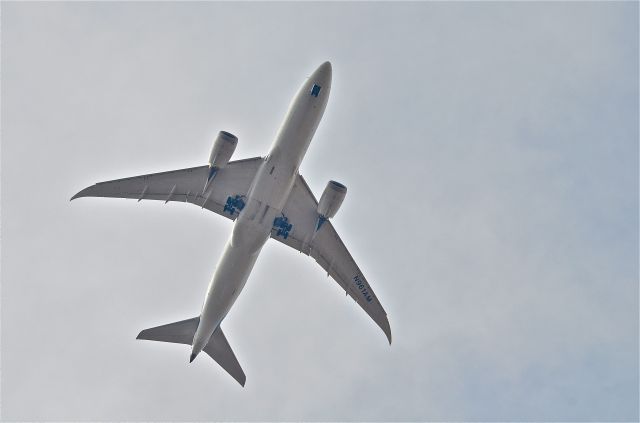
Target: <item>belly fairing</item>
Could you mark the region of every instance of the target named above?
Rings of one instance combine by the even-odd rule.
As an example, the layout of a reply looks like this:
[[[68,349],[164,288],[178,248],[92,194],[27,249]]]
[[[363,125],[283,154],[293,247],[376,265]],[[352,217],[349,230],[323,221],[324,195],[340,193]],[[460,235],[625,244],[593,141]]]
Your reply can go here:
[[[255,254],[260,251],[260,250],[269,237],[271,230],[272,224],[263,222],[263,224],[247,218],[240,220],[240,217],[234,226],[231,238],[231,246],[242,251],[247,254]],[[257,213],[262,213],[259,209]]]

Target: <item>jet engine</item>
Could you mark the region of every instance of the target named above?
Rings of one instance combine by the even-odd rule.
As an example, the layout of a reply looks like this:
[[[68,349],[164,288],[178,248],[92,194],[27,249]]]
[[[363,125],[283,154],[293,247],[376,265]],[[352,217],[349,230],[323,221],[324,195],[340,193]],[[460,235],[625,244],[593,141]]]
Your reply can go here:
[[[346,195],[347,187],[335,181],[329,181],[320,199],[317,210],[321,218],[327,219],[332,218],[336,214],[342,203]]]
[[[238,143],[238,138],[234,135],[225,131],[220,131],[214,142],[210,155],[208,163],[210,168],[221,168],[225,167],[232,155]]]
[[[214,142],[210,155],[208,163],[209,165],[209,170],[204,184],[203,193],[205,192],[220,169],[226,166],[236,147],[239,139],[234,135],[225,131],[220,131]]]

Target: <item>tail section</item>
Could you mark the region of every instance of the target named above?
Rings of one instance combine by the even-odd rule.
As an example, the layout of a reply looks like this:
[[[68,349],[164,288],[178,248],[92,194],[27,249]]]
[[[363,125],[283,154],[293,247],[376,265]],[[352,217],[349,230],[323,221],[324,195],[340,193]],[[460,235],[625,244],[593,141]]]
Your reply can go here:
[[[244,387],[246,381],[246,377],[225,336],[220,326],[219,326],[213,333],[209,341],[203,350],[205,352],[211,357],[240,384]]]
[[[191,346],[193,338],[199,323],[199,317],[194,318],[152,328],[146,329],[140,332],[136,339],[152,340],[155,341],[186,344]],[[237,381],[243,386],[245,385],[246,377],[225,336],[220,326],[213,333],[209,341],[203,350]]]
[[[194,335],[199,323],[199,317],[189,319],[169,324],[143,330],[138,335],[136,339],[150,340],[191,345],[193,340]]]

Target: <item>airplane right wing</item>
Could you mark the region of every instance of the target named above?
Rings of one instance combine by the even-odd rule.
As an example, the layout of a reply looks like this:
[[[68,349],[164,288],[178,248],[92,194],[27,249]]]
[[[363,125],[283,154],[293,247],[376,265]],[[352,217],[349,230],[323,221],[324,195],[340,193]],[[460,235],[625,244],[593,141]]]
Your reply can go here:
[[[385,311],[371,287],[330,221],[325,221],[318,231],[316,227],[318,215],[317,211],[318,203],[303,177],[298,174],[289,198],[283,210],[283,215],[288,218],[292,226],[292,231],[285,237],[276,228],[272,232],[271,237],[297,250],[314,258],[319,265],[341,286],[374,321],[382,330],[391,344],[391,332],[389,322]]]
[[[241,208],[237,205],[247,193],[258,169],[264,160],[260,157],[229,162],[226,167],[219,170],[209,185],[204,189],[209,173],[209,166],[203,166],[126,178],[98,183],[84,189],[73,196],[71,200],[81,197],[105,197],[152,200],[188,202],[209,210],[233,220],[237,217]]]

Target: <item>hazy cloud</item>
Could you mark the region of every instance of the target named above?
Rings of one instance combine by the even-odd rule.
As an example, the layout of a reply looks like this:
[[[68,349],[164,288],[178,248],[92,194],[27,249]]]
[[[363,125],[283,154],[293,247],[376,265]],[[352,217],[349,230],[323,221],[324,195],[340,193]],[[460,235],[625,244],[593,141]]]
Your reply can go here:
[[[2,418],[10,420],[638,420],[638,6],[637,2],[485,3],[4,3],[2,10]],[[266,246],[246,287],[223,326],[248,378],[243,390],[211,360],[203,359],[188,365],[188,347],[135,341],[140,329],[198,315],[208,282],[232,227],[225,219],[186,205],[96,199],[68,200],[76,191],[101,180],[203,164],[217,130],[229,130],[241,138],[234,158],[262,155],[267,151],[297,86],[324,60],[332,60],[334,77],[328,109],[300,170],[318,195],[329,178],[346,183],[350,192],[334,222],[388,312],[395,343],[389,348],[381,331],[312,260],[273,242]]]

